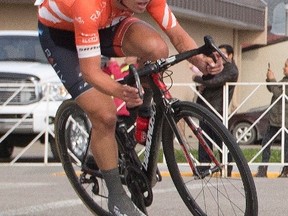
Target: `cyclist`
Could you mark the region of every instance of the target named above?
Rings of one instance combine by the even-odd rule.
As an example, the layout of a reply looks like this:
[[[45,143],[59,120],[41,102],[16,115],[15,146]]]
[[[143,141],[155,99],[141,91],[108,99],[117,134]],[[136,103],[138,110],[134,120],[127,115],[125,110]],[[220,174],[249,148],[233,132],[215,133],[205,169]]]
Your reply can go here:
[[[154,60],[164,57],[168,57],[168,46],[157,31],[147,23],[133,16],[134,13],[142,13],[146,11],[150,14],[168,36],[179,53],[197,47],[196,43],[182,28],[169,8],[165,0],[92,0],[88,1],[78,0],[37,0],[34,4],[38,6],[39,36],[42,47],[49,61],[69,92],[79,105],[87,114],[92,123],[91,150],[98,166],[102,172],[109,192],[108,201],[109,211],[114,215],[144,215],[133,204],[124,191],[118,175],[117,162],[117,146],[114,136],[116,121],[116,109],[111,96],[119,98],[125,101],[128,107],[140,106],[143,102],[139,97],[137,88],[121,85],[116,82],[101,70],[101,54],[110,57],[137,56],[141,62],[148,60]],[[216,64],[211,58],[200,55],[189,60],[205,74],[217,74],[223,69],[221,57],[216,56]]]

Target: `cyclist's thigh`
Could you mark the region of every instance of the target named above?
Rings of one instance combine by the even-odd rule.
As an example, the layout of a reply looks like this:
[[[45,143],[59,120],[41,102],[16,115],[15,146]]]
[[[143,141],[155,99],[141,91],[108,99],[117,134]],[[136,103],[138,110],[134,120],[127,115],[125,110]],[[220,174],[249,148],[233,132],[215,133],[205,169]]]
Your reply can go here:
[[[132,24],[134,24],[138,22],[144,22],[134,17],[127,17],[114,25],[107,28],[101,29],[99,31],[101,50],[102,55],[110,57],[121,57],[128,56],[126,52],[125,54],[122,48],[123,40],[123,39],[126,32]]]
[[[42,47],[49,62],[52,66],[57,74],[64,85],[73,98],[77,97],[87,90],[91,88],[83,79],[81,75],[80,70],[79,61],[75,44],[75,39],[74,32],[61,30],[57,29],[49,28],[40,23],[39,24],[39,31],[42,33],[39,36]]]
[[[159,34],[153,27],[141,20],[137,18],[133,17],[128,17],[116,25],[112,27],[105,29],[99,31],[101,44],[101,50],[103,55],[110,56],[134,56],[141,57],[145,60],[153,60],[159,58],[168,56],[168,46]]]
[[[161,58],[168,57],[169,51],[168,47],[166,43],[157,31],[151,26],[144,22],[137,22],[129,27],[124,36],[122,45],[124,52],[128,53],[133,56],[138,56],[145,60],[155,60]]]
[[[90,89],[90,90],[83,93],[79,96],[78,96],[76,100],[83,110],[88,114],[89,118],[92,122],[93,123],[91,124],[96,123],[95,127],[100,126],[99,124],[109,125],[114,127],[114,125],[116,122],[116,108],[113,99],[108,95],[102,93],[94,88]]]

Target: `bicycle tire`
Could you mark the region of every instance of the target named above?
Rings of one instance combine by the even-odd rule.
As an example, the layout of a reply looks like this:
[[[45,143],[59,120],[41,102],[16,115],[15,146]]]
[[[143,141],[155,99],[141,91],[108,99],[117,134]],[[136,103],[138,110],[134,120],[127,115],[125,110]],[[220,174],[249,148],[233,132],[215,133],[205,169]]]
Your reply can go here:
[[[232,135],[215,115],[206,109],[199,105],[191,102],[178,102],[173,105],[174,114],[172,114],[174,120],[177,124],[177,128],[181,133],[186,146],[191,154],[196,151],[196,155],[199,140],[192,136],[195,135],[185,123],[184,118],[189,118],[196,123],[203,122],[213,130],[222,141],[229,151],[233,159],[230,165],[233,164],[233,170],[236,166],[236,172],[233,172],[231,177],[226,177],[220,173],[207,176],[202,179],[196,178],[191,171],[185,172],[185,158],[184,164],[180,164],[181,159],[177,159],[182,152],[179,148],[177,142],[174,141],[175,133],[166,119],[164,119],[163,126],[162,137],[163,149],[169,172],[177,190],[182,199],[192,214],[200,216],[207,215],[239,215],[254,216],[258,215],[258,205],[256,188],[253,179],[252,175],[246,160],[244,157],[240,148]],[[219,151],[213,151],[214,155],[219,158]],[[197,159],[197,155],[191,158]]]
[[[84,176],[80,161],[82,160],[81,155],[76,152],[69,143],[71,138],[71,134],[68,129],[75,126],[69,120],[71,117],[78,121],[78,125],[81,118],[84,122],[89,120],[83,110],[77,105],[75,101],[71,100],[65,100],[60,106],[56,114],[55,121],[55,136],[60,159],[65,172],[73,188],[86,206],[90,209],[90,211],[97,215],[104,215],[102,216],[110,215],[108,212],[108,193],[105,182],[101,177],[99,178],[94,175],[89,175],[88,173]],[[83,134],[81,134],[81,131],[86,130],[88,134],[90,130],[88,121],[84,128],[79,128],[82,130],[78,131],[79,140],[83,139]],[[87,147],[88,143],[89,138],[87,138]],[[78,134],[74,134],[75,136]]]

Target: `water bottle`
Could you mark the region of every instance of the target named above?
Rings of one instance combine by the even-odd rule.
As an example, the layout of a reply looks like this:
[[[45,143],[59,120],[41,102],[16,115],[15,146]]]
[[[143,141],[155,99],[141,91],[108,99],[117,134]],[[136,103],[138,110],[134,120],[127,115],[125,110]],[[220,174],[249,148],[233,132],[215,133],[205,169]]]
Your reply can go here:
[[[135,140],[140,144],[144,145],[146,141],[148,128],[149,124],[150,114],[150,108],[145,107],[141,108],[143,107],[139,108],[138,115],[136,119],[135,136]]]

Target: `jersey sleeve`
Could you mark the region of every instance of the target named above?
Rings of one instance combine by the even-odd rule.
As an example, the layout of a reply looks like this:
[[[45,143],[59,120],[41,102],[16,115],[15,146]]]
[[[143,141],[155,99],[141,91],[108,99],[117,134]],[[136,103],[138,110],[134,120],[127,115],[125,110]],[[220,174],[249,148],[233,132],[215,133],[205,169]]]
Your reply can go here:
[[[84,58],[96,56],[101,55],[100,45],[99,32],[98,32],[101,14],[100,12],[102,5],[97,1],[79,1],[79,0],[74,3],[73,7],[74,21],[75,41],[78,54],[79,58]]]
[[[177,20],[175,16],[172,12],[167,3],[166,0],[151,0],[151,1],[147,7],[147,10],[148,12],[163,30],[168,30],[174,27],[179,24],[178,23]]]

